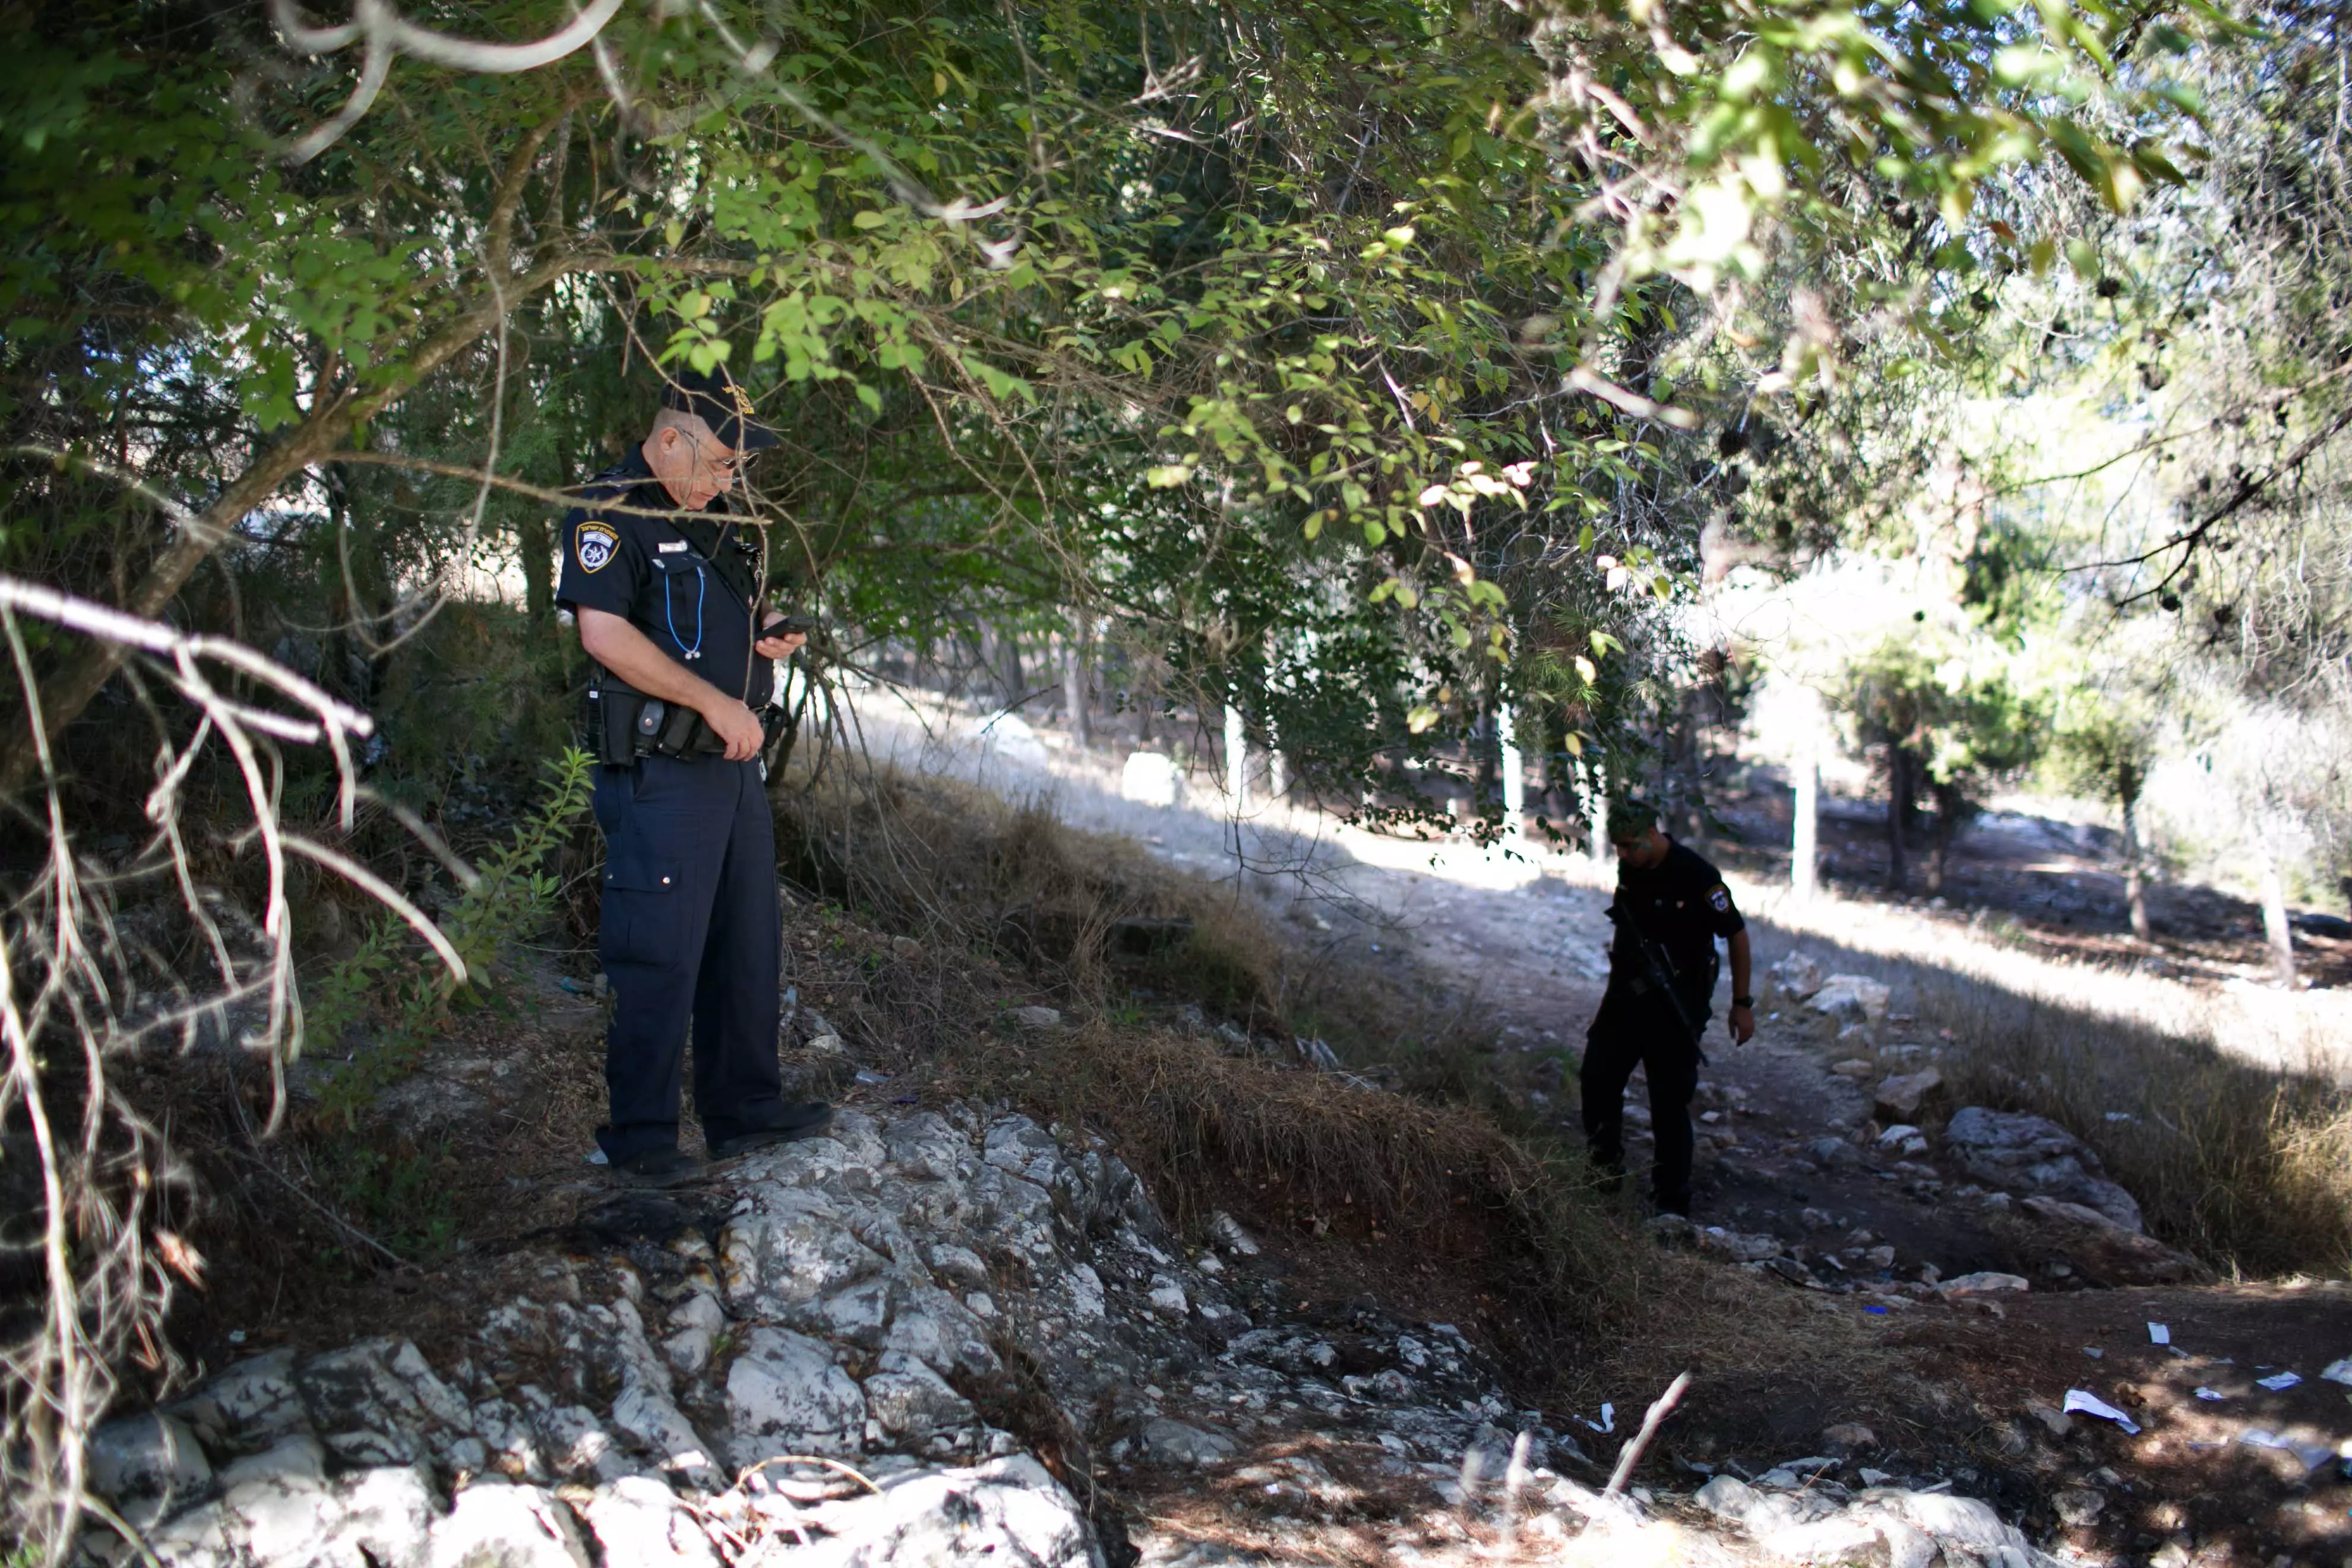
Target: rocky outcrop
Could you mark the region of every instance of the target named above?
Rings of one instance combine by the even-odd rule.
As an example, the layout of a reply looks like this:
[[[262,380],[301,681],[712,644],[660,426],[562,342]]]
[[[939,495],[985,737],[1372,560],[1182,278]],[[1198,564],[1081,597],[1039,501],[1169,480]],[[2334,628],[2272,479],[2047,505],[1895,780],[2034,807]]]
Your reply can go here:
[[[2100,1210],[2043,1194],[2025,1198],[2018,1206],[2017,1223],[2027,1231],[2034,1247],[2064,1262],[2087,1284],[2098,1287],[2145,1286],[2206,1282],[2211,1273],[2194,1258],[2143,1233],[2125,1228]]]
[[[2123,1231],[2137,1233],[2145,1230],[2138,1205],[2127,1191],[2108,1178],[2096,1154],[2079,1140],[2052,1121],[2028,1113],[1998,1111],[1974,1105],[1955,1112],[1943,1133],[1953,1155],[1974,1180],[2024,1196],[2043,1195],[2095,1211]]]
[[[1555,1435],[1503,1400],[1495,1373],[1451,1327],[1407,1324],[1368,1308],[1313,1323],[1285,1318],[1277,1287],[1236,1267],[1256,1246],[1223,1215],[1206,1251],[1188,1251],[1124,1164],[1097,1142],[1059,1138],[1025,1118],[959,1111],[839,1116],[830,1134],[740,1162],[708,1201],[624,1194],[583,1217],[575,1232],[591,1257],[540,1258],[538,1282],[429,1359],[405,1340],[373,1339],[302,1359],[285,1350],[240,1362],[163,1410],[123,1417],[97,1435],[97,1482],[164,1563],[552,1568],[595,1562],[715,1566],[792,1545],[800,1562],[1077,1563],[1093,1552],[1089,1520],[1011,1426],[1045,1425],[1082,1437],[1110,1461],[1182,1470],[1232,1460],[1263,1430],[1310,1426],[1380,1455],[1411,1488],[1525,1430],[1540,1463]],[[94,1538],[98,1557],[130,1562],[131,1545]]]
[[[240,1362],[167,1407],[119,1418],[96,1436],[91,1473],[156,1561],[176,1568],[1123,1568],[1135,1558],[1110,1516],[1094,1517],[1037,1455],[1083,1453],[1134,1487],[1252,1499],[1254,1531],[1335,1510],[1420,1531],[1433,1505],[1536,1545],[1583,1534],[1658,1561],[1780,1563],[1854,1557],[1909,1565],[2040,1562],[1984,1504],[1883,1487],[1848,1493],[1841,1458],[1795,1459],[1747,1481],[1718,1476],[1695,1501],[1725,1522],[1704,1533],[1676,1521],[1671,1499],[1602,1496],[1559,1472],[1582,1456],[1532,1412],[1512,1409],[1494,1371],[1450,1325],[1404,1322],[1364,1303],[1320,1312],[1287,1300],[1240,1225],[1215,1215],[1200,1251],[1173,1236],[1130,1171],[1101,1145],[1010,1116],[959,1110],[840,1116],[830,1135],[744,1160],[703,1196],[620,1194],[580,1217],[570,1251],[519,1260],[534,1282],[428,1356],[406,1340],[374,1338],[304,1358],[282,1350]],[[1256,1561],[1160,1526],[1137,1539],[1147,1568]],[[1697,1244],[1756,1268],[1797,1268],[1734,1232],[1706,1231]],[[86,1551],[108,1565],[139,1561],[140,1547],[100,1531]],[[1460,1552],[1415,1550],[1420,1562],[1488,1561],[1465,1529]],[[1855,1426],[1824,1436],[1848,1456],[1874,1449],[1875,1438]]]

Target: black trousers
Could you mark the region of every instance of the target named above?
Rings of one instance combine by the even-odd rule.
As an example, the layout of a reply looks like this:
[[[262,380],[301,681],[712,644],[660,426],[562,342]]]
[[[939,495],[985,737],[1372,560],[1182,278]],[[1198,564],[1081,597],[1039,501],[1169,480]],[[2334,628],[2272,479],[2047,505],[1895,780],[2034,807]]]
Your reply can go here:
[[[614,1163],[677,1144],[684,1057],[692,1028],[695,1105],[709,1141],[782,1124],[778,1054],[781,917],[772,825],[757,763],[649,756],[631,766],[602,766],[593,790],[594,813],[606,839],[598,950],[615,998],[605,1045],[610,1121],[597,1131],[599,1144]]]
[[[1633,996],[1612,985],[1591,1027],[1580,1076],[1582,1122],[1591,1157],[1601,1168],[1617,1173],[1623,1170],[1623,1094],[1635,1067],[1646,1069],[1654,1142],[1653,1192],[1658,1205],[1682,1212],[1689,1206],[1695,1138],[1689,1114],[1701,1065],[1700,1051],[1667,1002],[1661,995]],[[1706,1004],[1685,1001],[1693,1017],[1705,1023]]]

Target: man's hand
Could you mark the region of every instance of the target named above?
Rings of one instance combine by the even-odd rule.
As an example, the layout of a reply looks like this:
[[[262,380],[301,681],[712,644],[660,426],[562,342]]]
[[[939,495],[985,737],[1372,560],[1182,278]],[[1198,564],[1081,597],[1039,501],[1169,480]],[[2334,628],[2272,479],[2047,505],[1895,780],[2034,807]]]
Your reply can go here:
[[[790,617],[779,615],[771,617],[763,623],[762,635],[754,644],[754,652],[760,658],[771,659],[788,658],[806,644],[808,638],[806,631],[778,629],[790,626]]]
[[[1727,1026],[1736,1045],[1746,1045],[1756,1034],[1756,1025],[1752,1008],[1735,1005],[1729,1009],[1727,1017]]]
[[[718,699],[698,710],[713,731],[726,744],[725,757],[730,761],[744,761],[758,755],[763,744],[764,733],[758,719],[743,702],[713,693]]]

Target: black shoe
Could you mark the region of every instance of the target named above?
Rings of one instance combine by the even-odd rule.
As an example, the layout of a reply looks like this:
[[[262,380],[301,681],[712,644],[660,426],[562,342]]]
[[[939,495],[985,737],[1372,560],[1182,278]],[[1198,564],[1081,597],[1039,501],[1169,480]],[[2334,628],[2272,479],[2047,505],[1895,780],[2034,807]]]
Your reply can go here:
[[[826,1102],[808,1102],[784,1106],[783,1121],[776,1127],[755,1129],[709,1142],[709,1157],[715,1161],[730,1160],[762,1149],[817,1135],[830,1127],[834,1109]]]
[[[705,1161],[675,1148],[650,1150],[624,1161],[614,1162],[609,1167],[610,1179],[618,1185],[640,1188],[668,1188],[688,1184],[705,1175]]]

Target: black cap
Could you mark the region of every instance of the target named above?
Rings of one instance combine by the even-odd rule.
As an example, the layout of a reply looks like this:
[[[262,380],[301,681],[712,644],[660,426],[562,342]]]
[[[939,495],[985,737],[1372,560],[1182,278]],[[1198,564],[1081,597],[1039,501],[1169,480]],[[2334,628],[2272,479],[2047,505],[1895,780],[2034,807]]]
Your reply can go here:
[[[733,382],[722,363],[707,373],[683,367],[674,372],[665,388],[662,404],[665,408],[688,413],[701,418],[719,440],[741,454],[776,447],[781,439],[773,430],[753,419],[755,409],[749,396]]]

